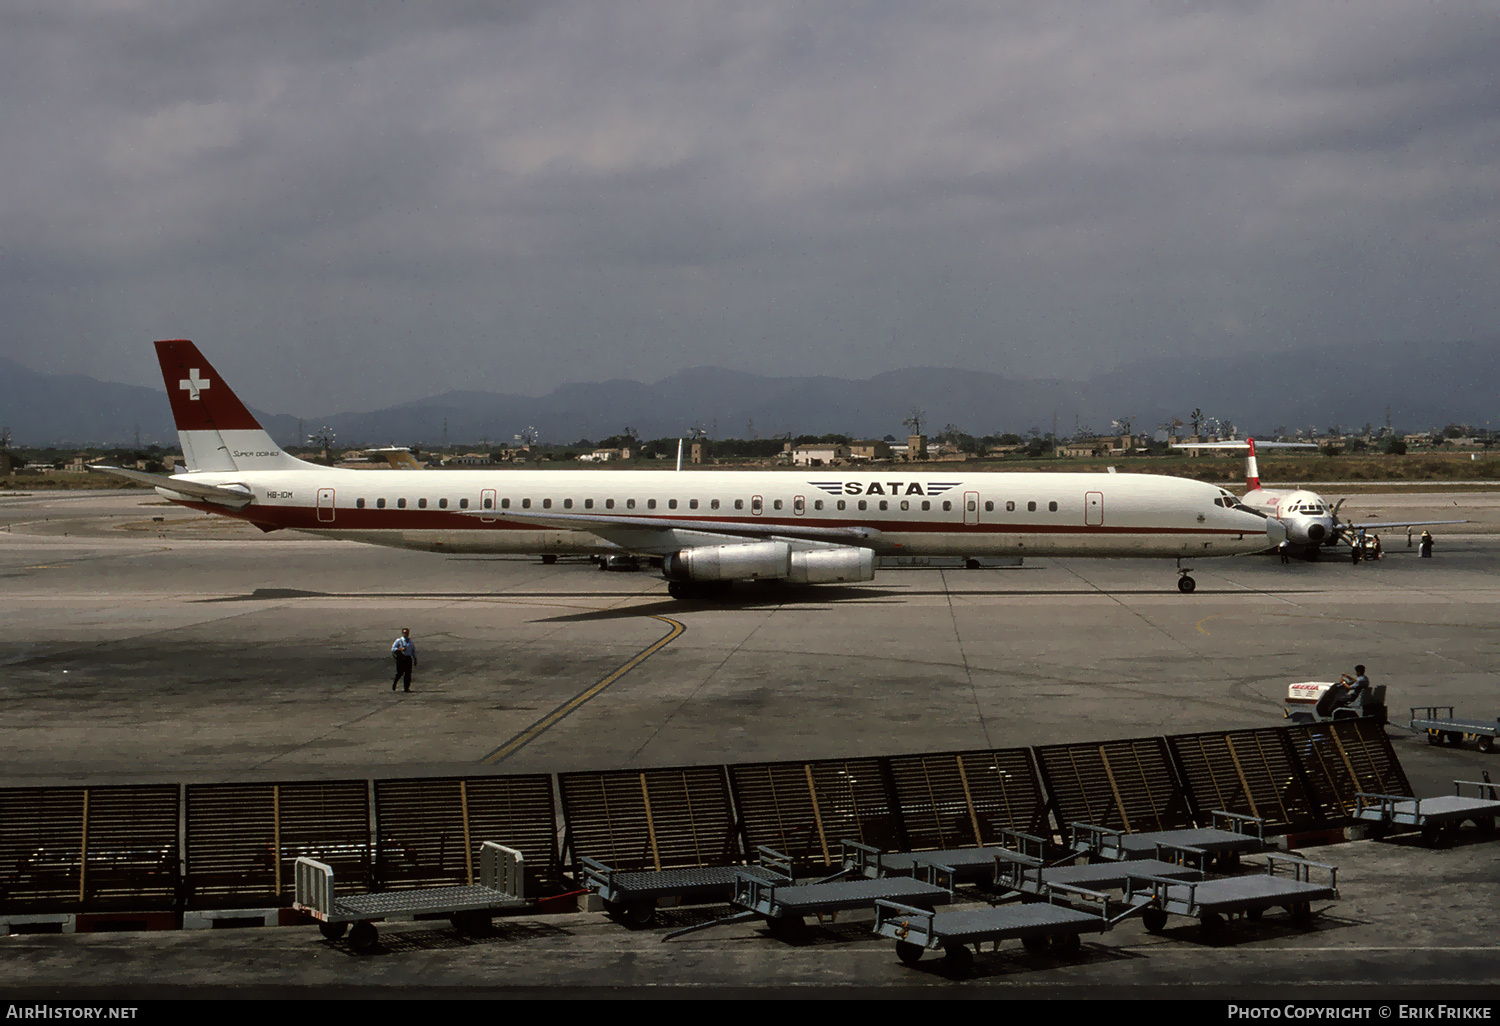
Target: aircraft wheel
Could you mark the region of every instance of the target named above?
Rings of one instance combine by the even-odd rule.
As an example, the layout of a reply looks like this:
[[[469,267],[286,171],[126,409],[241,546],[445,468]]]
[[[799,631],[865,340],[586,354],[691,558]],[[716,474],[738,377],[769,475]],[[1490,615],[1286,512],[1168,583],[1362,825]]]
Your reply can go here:
[[[318,925],[319,930],[323,937],[329,940],[340,940],[348,930],[348,923],[332,923],[320,922]]]
[[[1180,591],[1184,593],[1192,593],[1196,587],[1196,581],[1191,577],[1185,575],[1179,578],[1178,586]]]
[[[554,554],[545,554],[541,556],[541,562],[545,565],[551,565],[557,563],[557,556]]]
[[[970,558],[965,560],[965,566],[967,570],[980,569],[981,565],[978,559]]]
[[[903,964],[912,965],[919,961],[925,950],[922,945],[906,941],[897,940],[896,945],[896,953],[898,958]]]

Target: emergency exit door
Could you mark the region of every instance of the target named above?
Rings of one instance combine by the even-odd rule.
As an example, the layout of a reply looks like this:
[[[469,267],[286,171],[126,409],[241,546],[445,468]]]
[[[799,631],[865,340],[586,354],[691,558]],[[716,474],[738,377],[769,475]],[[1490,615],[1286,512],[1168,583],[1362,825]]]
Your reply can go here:
[[[1102,526],[1104,522],[1103,492],[1092,491],[1086,493],[1085,504],[1085,526]]]
[[[333,522],[335,518],[335,490],[331,488],[320,488],[317,493],[317,518],[319,522],[324,523]]]
[[[979,521],[979,492],[965,492],[964,497],[964,524],[969,525],[977,525]]]

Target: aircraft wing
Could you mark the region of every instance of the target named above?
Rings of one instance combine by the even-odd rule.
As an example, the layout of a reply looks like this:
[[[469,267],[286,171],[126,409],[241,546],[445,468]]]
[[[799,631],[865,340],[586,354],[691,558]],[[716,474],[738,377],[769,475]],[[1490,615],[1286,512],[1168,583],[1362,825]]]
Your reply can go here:
[[[1230,441],[1195,443],[1188,442],[1182,443],[1174,443],[1172,447],[1187,449],[1214,449],[1243,451],[1249,449],[1248,440],[1232,440]],[[1317,443],[1276,442],[1272,441],[1256,441],[1255,445],[1257,450],[1277,448],[1291,448],[1316,449],[1320,447]]]
[[[721,544],[772,538],[813,542],[825,545],[849,545],[875,547],[882,535],[877,529],[858,527],[839,528],[776,524],[761,524],[621,515],[608,516],[505,510],[467,510],[466,515],[514,521],[556,528],[589,531],[632,551],[664,554],[694,545]]]
[[[1361,530],[1384,529],[1421,526],[1448,525],[1469,523],[1469,520],[1446,520],[1442,521],[1381,522],[1361,523],[1341,523],[1339,526],[1341,530]]]
[[[169,492],[181,497],[213,503],[235,509],[243,509],[252,503],[251,492],[242,486],[221,486],[192,481],[190,475],[179,475],[167,476],[120,468],[90,465],[89,470],[107,473],[154,486],[160,491]]]

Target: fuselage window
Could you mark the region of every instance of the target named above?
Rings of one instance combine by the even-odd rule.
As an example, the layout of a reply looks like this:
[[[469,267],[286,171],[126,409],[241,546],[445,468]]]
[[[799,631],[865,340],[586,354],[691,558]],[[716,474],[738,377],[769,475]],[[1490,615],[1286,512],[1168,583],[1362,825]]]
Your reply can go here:
[[[459,509],[467,509],[470,501],[466,498],[461,498],[459,501]]]
[[[446,498],[439,498],[439,508],[443,509],[447,509],[450,501]]]
[[[382,509],[386,507],[386,501],[384,498],[376,499],[376,507]]]
[[[858,508],[860,511],[864,511],[868,509],[868,501],[863,499],[858,501]]]
[[[573,508],[573,499],[569,498],[565,498],[563,501],[563,509],[569,509]]]
[[[626,499],[626,509],[634,509],[636,505],[636,501],[634,498]]]
[[[737,510],[743,510],[744,506],[744,499],[736,499],[734,503],[734,508]]]
[[[551,508],[552,504],[552,498],[544,498],[542,501],[542,506],[545,510]]]
[[[1058,503],[1055,501],[1049,501],[1049,511],[1056,512],[1058,509]]]
[[[798,496],[793,502],[794,514],[801,515],[805,513],[805,498]]]
[[[1006,501],[1006,512],[1013,512],[1015,509],[1015,501]]]
[[[930,500],[924,500],[921,504],[921,509],[924,511],[930,511],[931,507],[931,503]]]
[[[489,498],[484,498],[482,501],[482,508],[487,510],[493,508],[493,499]],[[383,500],[381,500],[382,507],[384,504]]]
[[[657,505],[657,499],[647,499],[647,508],[654,510]]]
[[[511,499],[507,497],[500,499],[500,508],[505,509],[510,508]],[[492,499],[486,499],[484,502],[484,508],[488,509],[491,508]]]
[[[888,510],[888,500],[880,500],[879,504],[879,508],[882,512]]]
[[[690,499],[689,502],[689,508],[695,510],[699,508],[699,499]]]
[[[365,508],[365,499],[360,498],[356,500],[355,507],[361,509]]]
[[[613,509],[615,506],[615,500],[611,498],[605,500],[605,509]]]
[[[531,505],[531,498],[523,498],[521,501],[521,507],[524,509],[529,509]]]
[[[763,499],[759,496],[754,496],[751,501],[751,510],[753,515],[760,515],[763,511]]]
[[[777,499],[773,501],[773,509],[780,511],[783,507],[783,500]]]
[[[906,511],[910,509],[910,502],[907,500],[902,500],[900,504],[900,508],[902,511]]]
[[[710,509],[716,510],[720,508],[720,499],[712,499],[710,505]]]
[[[406,504],[407,500],[405,498],[401,498],[397,500],[397,508],[403,509],[406,508]]]
[[[973,499],[968,499],[966,502],[966,507],[968,512],[973,512],[977,511],[977,500]]]
[[[944,500],[942,504],[942,509],[945,511],[952,511],[952,500]]]
[[[591,497],[584,500],[584,509],[593,509],[594,501]]]
[[[847,507],[847,503],[846,500],[841,499],[837,501],[837,511],[845,511]]]
[[[994,512],[995,505],[993,501],[985,501],[985,512]]]
[[[1037,510],[1037,503],[1034,501],[1029,501],[1027,505],[1028,511],[1033,512]]]
[[[814,500],[814,509],[820,511],[824,509],[824,500]]]
[[[424,509],[427,508],[427,498],[418,498],[418,508]]]
[[[668,509],[674,510],[678,508],[678,500],[674,499],[670,499],[668,502]]]

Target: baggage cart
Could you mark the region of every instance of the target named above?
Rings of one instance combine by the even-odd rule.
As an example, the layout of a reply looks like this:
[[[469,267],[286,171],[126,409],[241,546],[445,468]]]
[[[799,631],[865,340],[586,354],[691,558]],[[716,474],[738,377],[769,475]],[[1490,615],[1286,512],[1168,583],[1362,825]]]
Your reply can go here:
[[[1299,926],[1312,922],[1314,902],[1338,899],[1337,867],[1279,854],[1267,854],[1267,872],[1193,882],[1143,875],[1131,875],[1125,883],[1124,902],[1140,909],[1143,924],[1149,932],[1161,931],[1172,914],[1198,919],[1205,934],[1211,937],[1221,934],[1228,918],[1237,915],[1258,920],[1266,909],[1279,906],[1285,909]],[[1313,880],[1314,869],[1327,871],[1327,883]],[[1290,869],[1290,875],[1278,875],[1277,868]]]
[[[1500,719],[1462,719],[1454,717],[1454,706],[1411,707],[1409,729],[1414,732],[1425,732],[1429,744],[1458,746],[1466,742],[1476,742],[1479,751],[1487,753],[1493,750],[1497,734],[1500,734]]]
[[[662,870],[617,870],[597,860],[587,857],[580,858],[582,886],[602,897],[607,913],[631,927],[645,927],[654,920],[659,901],[671,898],[680,904],[706,904],[728,902],[733,893],[736,872],[742,872],[758,876],[768,881],[779,878],[776,871],[763,867],[766,859],[785,865],[787,857],[762,846],[758,851],[762,866],[687,867]]]
[[[1200,850],[1157,843],[1155,858],[1099,862],[1082,865],[1046,865],[1035,859],[1013,852],[1003,852],[996,858],[994,868],[994,889],[1034,896],[1045,896],[1056,885],[1100,891],[1122,890],[1131,876],[1145,876],[1182,881],[1198,881],[1205,878],[1210,855]]]
[[[333,870],[328,865],[303,856],[295,862],[294,908],[312,915],[326,939],[339,939],[348,930],[350,947],[361,955],[376,950],[379,932],[373,923],[396,916],[422,918],[448,917],[454,928],[465,934],[481,934],[489,928],[492,911],[524,906],[524,857],[519,851],[491,842],[484,842],[481,849],[480,884],[343,895],[336,892]]]
[[[1482,835],[1494,834],[1496,816],[1500,813],[1500,802],[1497,798],[1498,786],[1486,782],[1454,780],[1455,795],[1426,798],[1415,798],[1360,792],[1356,794],[1355,820],[1372,823],[1372,834],[1380,836],[1396,827],[1410,827],[1420,831],[1422,842],[1431,848],[1452,839],[1462,822],[1471,821]],[[1462,791],[1466,785],[1476,789],[1476,797],[1465,797]]]
[[[1108,897],[1100,892],[1053,883],[1045,889],[1045,902],[938,911],[912,906],[888,899],[875,901],[876,917],[873,930],[877,935],[895,939],[897,958],[906,965],[915,964],[927,950],[943,949],[943,971],[952,977],[967,974],[979,945],[991,941],[996,951],[1003,940],[1020,940],[1025,950],[1036,955],[1046,952],[1062,957],[1074,956],[1081,948],[1081,934],[1107,932],[1111,927]]]
[[[1237,866],[1240,855],[1272,851],[1275,845],[1265,840],[1265,819],[1219,810],[1211,812],[1211,826],[1127,833],[1086,823],[1070,823],[1072,851],[1094,858],[1110,860],[1154,859],[1157,844],[1196,849],[1213,855],[1221,868],[1229,870]]]

